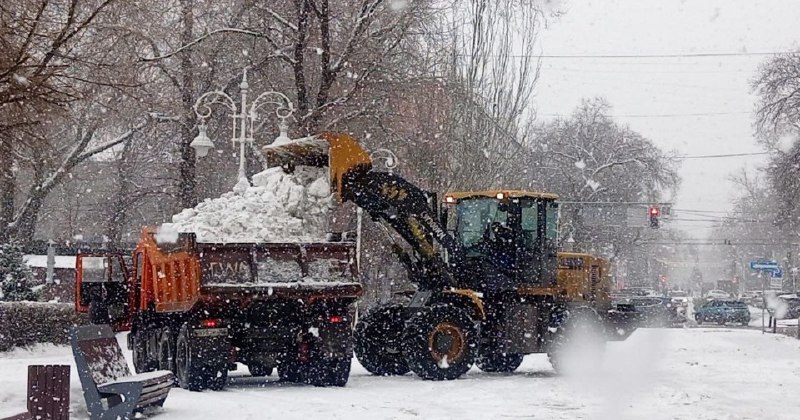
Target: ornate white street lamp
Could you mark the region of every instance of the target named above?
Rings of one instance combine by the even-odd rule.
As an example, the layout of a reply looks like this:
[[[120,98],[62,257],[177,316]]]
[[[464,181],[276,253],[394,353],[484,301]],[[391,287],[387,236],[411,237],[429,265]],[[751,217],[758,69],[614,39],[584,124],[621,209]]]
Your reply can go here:
[[[199,133],[190,144],[200,158],[206,156],[209,150],[214,148],[214,144],[208,136],[206,122],[212,113],[212,106],[219,104],[225,105],[230,111],[230,116],[232,120],[232,142],[240,145],[238,181],[233,191],[242,192],[250,185],[245,172],[245,161],[246,145],[252,145],[254,132],[259,127],[255,124],[258,119],[259,108],[265,105],[276,105],[275,113],[279,121],[279,129],[280,133],[275,142],[289,142],[287,119],[291,117],[294,112],[293,104],[284,94],[274,91],[263,92],[248,106],[248,98],[249,86],[247,80],[247,68],[245,68],[240,86],[241,100],[239,109],[233,99],[222,91],[216,90],[205,93],[196,101],[193,108],[199,120]]]

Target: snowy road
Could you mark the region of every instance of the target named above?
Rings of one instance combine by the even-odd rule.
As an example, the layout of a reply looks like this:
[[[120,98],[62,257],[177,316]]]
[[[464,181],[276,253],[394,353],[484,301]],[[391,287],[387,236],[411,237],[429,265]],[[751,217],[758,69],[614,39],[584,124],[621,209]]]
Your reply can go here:
[[[155,419],[257,419],[269,418],[292,419],[500,419],[504,418],[561,419],[800,419],[800,341],[780,335],[764,335],[754,330],[712,327],[703,328],[639,330],[625,342],[609,344],[601,375],[586,377],[556,377],[543,356],[528,356],[519,371],[513,374],[486,374],[474,369],[462,379],[448,382],[427,382],[412,376],[381,378],[371,376],[356,364],[347,388],[318,388],[277,383],[274,379],[250,378],[236,371],[228,388],[221,392],[192,393],[179,389],[172,391],[163,411],[154,415]],[[27,365],[42,363],[71,363],[71,353],[67,347],[44,346],[32,351],[19,350],[0,355],[0,417],[23,408]],[[73,370],[73,418],[86,418],[77,377]]]

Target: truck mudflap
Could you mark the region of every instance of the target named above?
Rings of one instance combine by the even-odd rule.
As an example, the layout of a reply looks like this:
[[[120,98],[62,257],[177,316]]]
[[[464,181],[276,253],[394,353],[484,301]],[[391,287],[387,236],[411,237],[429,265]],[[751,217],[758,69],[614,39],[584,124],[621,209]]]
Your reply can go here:
[[[629,337],[638,327],[640,323],[640,316],[638,313],[629,311],[621,311],[613,309],[607,312],[604,317],[606,334],[608,341],[623,341]]]
[[[312,327],[309,332],[314,336],[317,346],[317,350],[323,357],[330,358],[351,357],[353,350],[351,320],[349,316],[345,315],[331,315],[325,319],[321,320],[317,327]]]

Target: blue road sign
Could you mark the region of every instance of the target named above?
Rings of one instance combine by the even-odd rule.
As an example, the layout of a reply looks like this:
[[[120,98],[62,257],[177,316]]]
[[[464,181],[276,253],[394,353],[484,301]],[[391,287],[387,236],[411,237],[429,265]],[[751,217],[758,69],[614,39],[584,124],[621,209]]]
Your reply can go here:
[[[783,276],[783,272],[779,267],[779,269],[772,271],[771,272],[771,277],[776,279],[778,278],[782,278]]]
[[[750,267],[752,270],[775,271],[780,270],[779,264],[775,261],[755,260],[750,262]]]

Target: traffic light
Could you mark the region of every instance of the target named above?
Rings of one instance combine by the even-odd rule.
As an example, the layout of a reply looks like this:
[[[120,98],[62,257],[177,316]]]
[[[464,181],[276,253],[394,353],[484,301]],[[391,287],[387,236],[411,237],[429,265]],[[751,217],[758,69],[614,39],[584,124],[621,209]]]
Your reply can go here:
[[[655,206],[653,206],[648,209],[649,221],[650,227],[655,229],[659,228],[659,224],[660,208]]]

